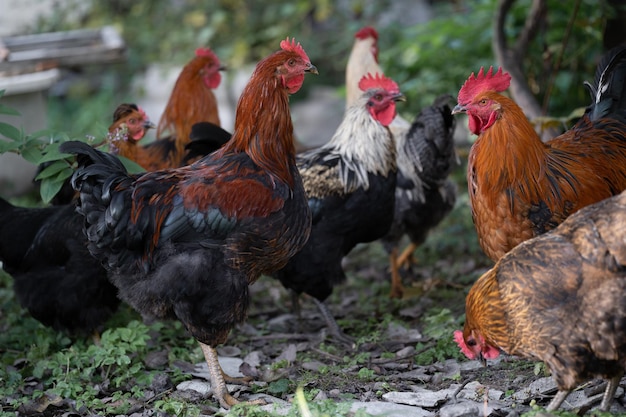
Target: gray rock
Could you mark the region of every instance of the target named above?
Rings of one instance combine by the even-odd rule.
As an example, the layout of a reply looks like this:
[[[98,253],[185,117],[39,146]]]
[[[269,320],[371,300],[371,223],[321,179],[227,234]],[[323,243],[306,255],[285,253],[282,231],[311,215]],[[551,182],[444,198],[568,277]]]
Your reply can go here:
[[[396,417],[405,417],[409,416],[414,417],[427,417],[434,416],[435,413],[416,407],[394,403],[379,401],[373,401],[371,402],[354,402],[351,406],[351,411],[354,412],[362,410],[373,416]]]
[[[239,370],[240,365],[243,363],[243,360],[239,358],[223,357],[219,356],[218,360],[223,371],[229,376],[239,378],[244,376]],[[191,374],[193,376],[206,379],[207,381],[210,380],[210,375],[208,370],[208,366],[206,362],[202,362],[195,365],[194,370]]]
[[[479,404],[475,402],[471,401],[461,401],[443,406],[439,411],[439,417],[472,417],[481,415],[479,408]]]
[[[444,390],[435,392],[418,387],[414,387],[415,392],[390,392],[383,394],[383,399],[390,402],[428,408],[433,408],[446,401],[448,397],[448,390]]]

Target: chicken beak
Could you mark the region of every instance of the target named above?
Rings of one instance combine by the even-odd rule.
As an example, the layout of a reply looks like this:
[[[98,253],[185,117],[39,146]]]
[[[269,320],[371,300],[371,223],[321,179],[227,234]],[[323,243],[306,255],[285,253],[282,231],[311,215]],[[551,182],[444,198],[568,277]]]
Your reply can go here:
[[[457,104],[452,110],[451,114],[465,113],[467,109],[466,108],[466,107],[460,104]]]
[[[478,358],[478,359],[484,368],[485,367],[487,366],[487,362],[485,357],[483,356],[482,352],[480,352]]]
[[[225,65],[220,65],[218,69],[218,71],[225,71],[229,68]]]
[[[146,129],[156,128],[156,125],[150,121],[148,120],[144,122],[143,127]]]
[[[392,99],[395,101],[401,101],[406,102],[406,97],[404,94],[397,92],[399,93],[395,93],[397,94],[392,95]]]
[[[306,72],[313,74],[319,75],[319,73],[317,69],[314,65],[310,64],[309,63],[309,67],[306,68],[305,71]]]

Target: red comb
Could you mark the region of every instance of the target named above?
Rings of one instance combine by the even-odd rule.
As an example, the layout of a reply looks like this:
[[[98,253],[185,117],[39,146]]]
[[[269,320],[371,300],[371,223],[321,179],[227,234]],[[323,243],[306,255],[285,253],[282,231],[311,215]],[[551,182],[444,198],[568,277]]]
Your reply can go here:
[[[201,47],[196,49],[195,54],[198,57],[205,57],[212,58],[214,62],[215,62],[219,63],[219,59],[217,56],[210,48],[206,47]]]
[[[289,51],[297,53],[301,58],[307,62],[310,61],[307,55],[302,47],[299,42],[297,44],[294,38],[290,41],[288,36],[285,40],[281,41],[280,45],[281,49],[285,51]]]
[[[366,26],[357,31],[355,35],[355,38],[360,39],[366,39],[370,37],[372,37],[376,40],[378,40],[378,34],[376,30],[372,27],[370,26]]]
[[[360,80],[358,85],[361,90],[364,91],[371,89],[381,88],[387,91],[394,92],[399,92],[399,87],[392,79],[388,78],[383,75],[376,73],[373,77],[371,73],[369,73],[364,76]]]
[[[491,66],[485,75],[484,70],[482,66],[476,76],[472,73],[461,88],[458,94],[458,102],[462,104],[470,102],[476,95],[484,91],[492,91],[501,92],[507,89],[510,84],[511,76],[503,71],[501,67],[494,75],[493,68]]]

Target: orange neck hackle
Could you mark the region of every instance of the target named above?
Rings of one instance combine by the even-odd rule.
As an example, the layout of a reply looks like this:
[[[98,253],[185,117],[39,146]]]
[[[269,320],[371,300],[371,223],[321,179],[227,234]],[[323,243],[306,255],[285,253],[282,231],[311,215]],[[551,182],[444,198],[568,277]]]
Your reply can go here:
[[[300,44],[287,40],[280,43],[282,49],[259,62],[250,80],[242,92],[236,111],[234,132],[232,138],[218,152],[222,155],[229,153],[246,152],[255,163],[276,178],[292,187],[294,183],[292,168],[295,162],[295,148],[293,128],[289,105],[289,93],[297,91],[301,86],[305,72],[314,69]],[[301,69],[291,72],[297,62]]]

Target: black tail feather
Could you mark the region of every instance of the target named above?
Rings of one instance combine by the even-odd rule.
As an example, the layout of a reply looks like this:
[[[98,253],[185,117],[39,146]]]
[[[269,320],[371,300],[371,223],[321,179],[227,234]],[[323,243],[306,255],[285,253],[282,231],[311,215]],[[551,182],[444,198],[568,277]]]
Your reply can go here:
[[[589,90],[592,97],[593,103],[590,109],[590,118],[594,120],[611,115],[622,117],[626,117],[626,46],[618,46],[610,51],[605,55],[597,66],[594,84],[585,83]]]

